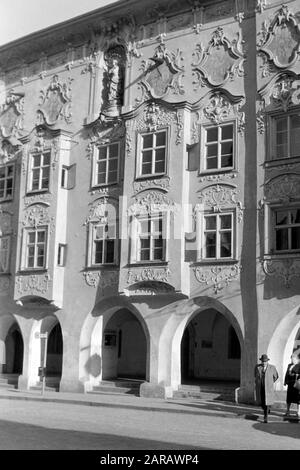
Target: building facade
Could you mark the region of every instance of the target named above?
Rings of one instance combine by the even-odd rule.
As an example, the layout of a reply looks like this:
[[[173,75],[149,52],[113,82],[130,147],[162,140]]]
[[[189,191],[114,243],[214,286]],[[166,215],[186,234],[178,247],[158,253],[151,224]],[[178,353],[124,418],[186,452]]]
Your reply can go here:
[[[254,367],[261,353],[267,353],[280,372],[277,391],[283,391],[284,374],[290,355],[300,344],[300,0],[281,2],[274,0],[249,0],[162,2],[154,8],[151,1],[128,0],[117,3],[31,35],[1,47],[0,241],[0,365],[3,377],[14,379],[20,390],[35,386],[39,381],[38,369],[45,361],[47,378],[62,391],[90,392],[104,381],[123,378],[140,380],[140,396],[171,397],[184,384],[211,381],[234,381],[238,400],[245,402],[254,401]]]

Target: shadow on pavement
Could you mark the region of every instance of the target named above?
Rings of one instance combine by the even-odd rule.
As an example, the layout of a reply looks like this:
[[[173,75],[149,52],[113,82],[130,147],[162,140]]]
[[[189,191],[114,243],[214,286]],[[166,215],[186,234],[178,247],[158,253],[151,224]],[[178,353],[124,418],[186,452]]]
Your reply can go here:
[[[192,447],[189,445],[184,446],[180,444],[116,435],[79,431],[56,429],[50,429],[45,427],[28,424],[0,420],[0,449],[3,450],[99,450],[162,450],[182,450],[186,449],[197,450],[206,450],[202,447]]]
[[[259,423],[253,424],[253,428],[273,435],[290,437],[298,440],[298,444],[297,449],[300,449],[300,440],[299,442],[300,434],[300,425],[297,420],[290,420],[290,422],[279,422]]]

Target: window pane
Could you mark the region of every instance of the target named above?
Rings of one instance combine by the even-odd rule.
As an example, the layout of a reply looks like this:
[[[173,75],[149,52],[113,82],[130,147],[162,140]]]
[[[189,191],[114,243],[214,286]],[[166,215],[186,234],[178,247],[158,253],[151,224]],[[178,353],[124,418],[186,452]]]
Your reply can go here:
[[[141,248],[142,250],[147,249],[151,248],[150,247],[150,238],[141,238],[140,242],[141,246]]]
[[[205,249],[206,253],[205,257],[208,258],[215,258],[216,256],[216,234],[214,233],[206,233],[205,236]]]
[[[209,217],[205,217],[206,225],[205,223],[206,229],[207,230],[212,230],[216,229],[216,216],[207,216]]]
[[[291,137],[290,141],[291,145],[291,156],[296,156],[300,155],[300,117],[299,115],[295,115],[290,117]]]
[[[114,240],[106,240],[106,248],[105,259],[105,263],[113,263],[114,261]]]
[[[148,164],[143,164],[142,167],[142,175],[144,175],[151,174],[152,172],[152,167],[151,163],[146,163]]]
[[[8,177],[12,177],[13,175],[13,167],[14,166],[11,165],[7,166],[7,175]]]
[[[233,146],[232,142],[226,142],[221,144],[221,155],[232,155],[233,150]]]
[[[4,178],[6,174],[6,170],[5,167],[0,167],[0,178]]]
[[[142,137],[143,148],[145,149],[148,148],[152,148],[153,146],[153,134],[147,134]]]
[[[217,157],[213,157],[212,159],[211,157],[207,159],[206,164],[206,169],[214,169],[218,168],[218,161]]]
[[[118,160],[116,159],[112,159],[110,160],[109,161],[109,166],[108,164],[109,171],[117,170],[118,166]]]
[[[145,220],[140,220],[140,229],[141,233],[150,233],[151,227],[150,223],[150,219],[143,219]]]
[[[156,146],[165,146],[166,140],[166,133],[164,132],[160,132],[156,134]]]
[[[221,168],[233,167],[233,161],[232,154],[230,155],[221,156]]]
[[[30,267],[34,267],[34,257],[30,256],[28,256],[27,265],[27,267],[32,268]]]
[[[300,210],[298,209],[293,209],[289,211],[290,213],[290,222],[293,224],[300,223]]]
[[[37,240],[38,243],[41,243],[45,241],[45,234],[44,230],[43,232],[39,231],[37,235],[38,235]]]
[[[231,125],[226,125],[221,128],[222,130],[222,140],[231,139],[233,138],[233,126]]]
[[[103,245],[103,241],[101,240],[97,241],[95,241],[95,259],[94,263],[96,264],[100,264],[102,263]]]
[[[110,171],[108,174],[108,183],[112,183],[117,182],[117,171]]]
[[[220,240],[221,244],[220,251],[220,256],[223,258],[227,257],[231,257],[231,243],[232,245],[231,238],[231,232],[222,232],[220,235]]]
[[[165,163],[164,161],[160,161],[155,163],[155,173],[164,173],[165,171]]]
[[[34,232],[29,232],[28,235],[28,241],[30,244],[35,243],[35,237],[36,233]]]
[[[214,127],[206,130],[206,141],[209,142],[216,142],[218,139],[218,127]]]
[[[288,224],[289,221],[288,216],[289,215],[288,211],[276,211],[276,225],[284,225]]]
[[[153,256],[154,260],[163,260],[163,252],[162,248],[156,248],[155,247]]]
[[[281,250],[288,250],[288,229],[279,229],[281,230],[276,230],[276,250],[280,251]]]
[[[220,223],[221,229],[227,229],[231,228],[231,223],[232,219],[231,215],[227,214],[229,215],[221,215],[220,218]]]
[[[106,174],[104,173],[98,173],[97,178],[97,184],[105,184],[106,182]]]
[[[32,171],[32,189],[34,190],[39,189],[39,180],[40,170],[38,169],[36,169]]]
[[[97,226],[95,229],[95,235],[96,239],[103,239],[104,237],[104,226]]]
[[[48,153],[46,154],[44,154],[43,157],[43,164],[44,166],[48,166],[50,163],[50,154]]]
[[[292,234],[291,235],[292,240],[291,241],[292,245],[291,247],[293,250],[298,249],[300,249],[300,227],[296,227],[291,229]]]
[[[40,167],[41,163],[41,155],[34,155],[33,158],[33,167]]]
[[[107,151],[107,147],[100,147],[99,150],[98,159],[101,160],[106,159]]]
[[[165,162],[165,149],[163,148],[159,148],[161,149],[156,149],[155,152],[155,160],[156,162],[161,161]]]
[[[216,156],[217,156],[218,152],[218,145],[216,144],[209,144],[211,145],[207,145],[207,157]]]
[[[109,157],[111,158],[118,157],[118,148],[119,148],[118,144],[112,144],[109,149]]]

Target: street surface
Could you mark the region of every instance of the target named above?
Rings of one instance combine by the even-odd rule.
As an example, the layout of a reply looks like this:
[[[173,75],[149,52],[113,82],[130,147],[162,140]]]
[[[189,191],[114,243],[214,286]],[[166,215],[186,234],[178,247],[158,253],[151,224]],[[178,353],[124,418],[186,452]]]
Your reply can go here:
[[[69,404],[0,399],[0,450],[20,449],[29,450],[98,450],[175,449],[182,450],[186,449],[253,450],[300,450],[300,423],[295,420],[284,421],[280,414],[271,416],[268,424],[261,423],[261,415],[251,414],[251,407],[248,414],[227,413],[231,408],[224,404],[214,404],[206,409],[206,405],[195,406],[195,415],[182,413],[89,406]]]

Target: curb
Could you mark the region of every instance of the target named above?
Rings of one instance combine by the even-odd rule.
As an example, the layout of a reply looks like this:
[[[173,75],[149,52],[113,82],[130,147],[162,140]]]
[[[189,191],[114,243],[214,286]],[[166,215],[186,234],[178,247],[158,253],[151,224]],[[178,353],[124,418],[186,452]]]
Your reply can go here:
[[[85,401],[67,398],[57,398],[33,396],[15,395],[17,396],[0,394],[0,400],[3,399],[12,400],[50,403],[63,404],[79,405],[83,406],[98,407],[125,409],[139,410],[143,411],[172,413],[192,415],[211,415],[214,411],[217,412],[219,417],[224,417],[240,419],[251,414],[255,415],[258,414],[257,410],[250,411],[248,412],[244,410],[239,413],[238,410],[232,412],[212,410],[212,412],[205,411],[205,408],[200,410],[194,409],[196,410],[182,409],[170,408],[162,406],[148,406],[117,403],[108,403],[84,400]],[[272,419],[276,418],[281,420],[283,416],[274,415],[273,411]],[[171,402],[165,402],[169,404]]]

